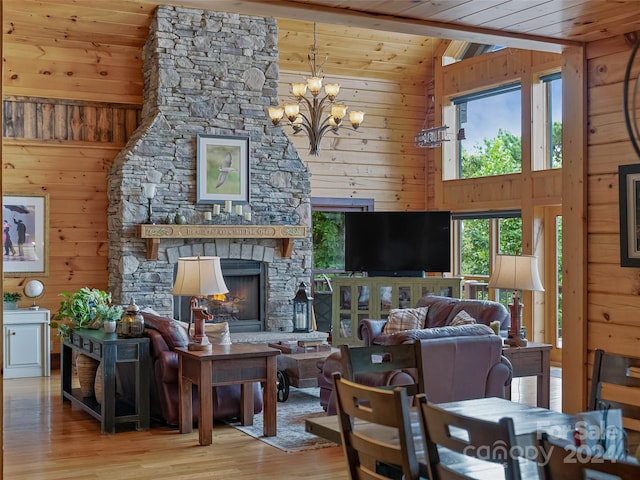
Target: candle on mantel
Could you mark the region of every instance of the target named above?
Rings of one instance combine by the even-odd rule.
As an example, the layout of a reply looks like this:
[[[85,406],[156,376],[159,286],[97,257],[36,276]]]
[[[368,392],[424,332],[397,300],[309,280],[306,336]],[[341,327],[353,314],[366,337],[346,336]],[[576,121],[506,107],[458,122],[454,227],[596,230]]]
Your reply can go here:
[[[215,215],[219,215],[220,213],[220,205],[218,204],[214,204],[213,207],[213,214]]]
[[[232,207],[232,201],[230,200],[226,200],[225,203],[225,212],[227,213],[231,213]]]
[[[235,211],[236,215],[242,216],[242,206],[240,205],[236,205],[235,207]]]
[[[247,221],[251,221],[251,213],[252,212],[248,211],[244,213],[244,219]]]
[[[211,221],[212,219],[212,212],[208,211],[205,211],[204,214],[204,220],[207,221]]]

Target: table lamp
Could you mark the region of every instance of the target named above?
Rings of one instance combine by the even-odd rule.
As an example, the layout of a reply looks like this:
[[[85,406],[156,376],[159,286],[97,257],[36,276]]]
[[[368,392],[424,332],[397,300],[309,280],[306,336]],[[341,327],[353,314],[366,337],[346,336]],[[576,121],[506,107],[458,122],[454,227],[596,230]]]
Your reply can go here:
[[[220,257],[198,257],[179,257],[176,277],[172,293],[177,296],[191,296],[190,315],[188,327],[188,332],[190,339],[188,350],[205,351],[211,351],[212,347],[204,330],[205,320],[213,320],[213,315],[208,314],[205,308],[200,306],[198,298],[212,295],[225,294],[229,292],[222,275],[220,263]],[[191,335],[191,326],[192,322],[194,326],[194,331]]]
[[[513,289],[513,302],[509,304],[511,321],[507,339],[505,343],[511,346],[523,346],[527,344],[527,340],[521,336],[522,311],[523,305],[520,303],[518,290],[540,291],[544,291],[539,275],[537,261],[537,257],[532,255],[497,255],[494,268],[489,281],[488,287],[500,289]]]

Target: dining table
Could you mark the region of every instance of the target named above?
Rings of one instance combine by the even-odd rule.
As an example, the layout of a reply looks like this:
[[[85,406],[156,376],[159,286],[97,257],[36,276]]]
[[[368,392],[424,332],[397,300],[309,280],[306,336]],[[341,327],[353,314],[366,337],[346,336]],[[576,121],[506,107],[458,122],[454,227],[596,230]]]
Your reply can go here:
[[[523,479],[539,479],[537,460],[539,452],[536,446],[536,436],[538,432],[545,431],[550,435],[572,441],[576,420],[574,415],[494,397],[483,398],[443,403],[438,404],[439,407],[454,413],[496,422],[503,417],[509,417],[513,419],[517,445],[515,451],[520,461],[521,475]],[[440,461],[449,464],[455,464],[455,468],[462,472],[473,472],[473,476],[479,478],[495,479],[496,466],[451,452],[440,451]],[[338,417],[334,415],[307,419],[305,425],[306,431],[341,445],[341,438]],[[424,466],[427,462],[424,451],[423,438],[418,410],[411,407],[410,416],[416,454],[419,462]],[[387,440],[398,437],[393,429],[378,425],[368,424],[356,420],[355,429],[361,429]]]

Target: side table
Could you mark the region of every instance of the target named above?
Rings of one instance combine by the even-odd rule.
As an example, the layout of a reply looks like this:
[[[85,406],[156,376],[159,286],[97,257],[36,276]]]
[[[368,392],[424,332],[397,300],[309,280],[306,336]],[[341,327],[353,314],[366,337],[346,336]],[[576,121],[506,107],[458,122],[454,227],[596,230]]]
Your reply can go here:
[[[550,352],[553,345],[530,342],[526,345],[521,347],[514,347],[504,346],[502,354],[511,361],[513,369],[513,378],[532,376],[537,376],[537,406],[549,409],[550,402]],[[511,400],[511,384],[505,390],[505,398]]]
[[[63,342],[61,352],[61,390],[63,403],[68,400],[74,405],[79,407],[100,421],[102,433],[114,433],[116,423],[134,422],[137,430],[145,430],[149,428],[150,419],[149,396],[151,361],[149,353],[149,338],[118,338],[117,333],[106,333],[102,330],[76,329]],[[79,388],[72,388],[72,354],[74,350],[100,361],[102,365],[102,382],[103,388],[102,403],[98,402],[95,397],[83,397]],[[134,399],[120,398],[116,391],[116,367],[117,363],[134,363],[136,383]]]

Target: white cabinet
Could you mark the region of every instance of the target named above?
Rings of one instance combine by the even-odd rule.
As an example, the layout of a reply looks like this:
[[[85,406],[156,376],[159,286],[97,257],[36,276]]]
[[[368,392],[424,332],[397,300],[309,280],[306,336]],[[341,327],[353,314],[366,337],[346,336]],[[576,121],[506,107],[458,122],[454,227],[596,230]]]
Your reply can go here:
[[[16,310],[5,310],[3,315],[4,343],[4,378],[34,377],[41,376],[50,376],[50,340],[49,331],[50,311],[45,309],[34,310],[28,309],[20,309]]]

